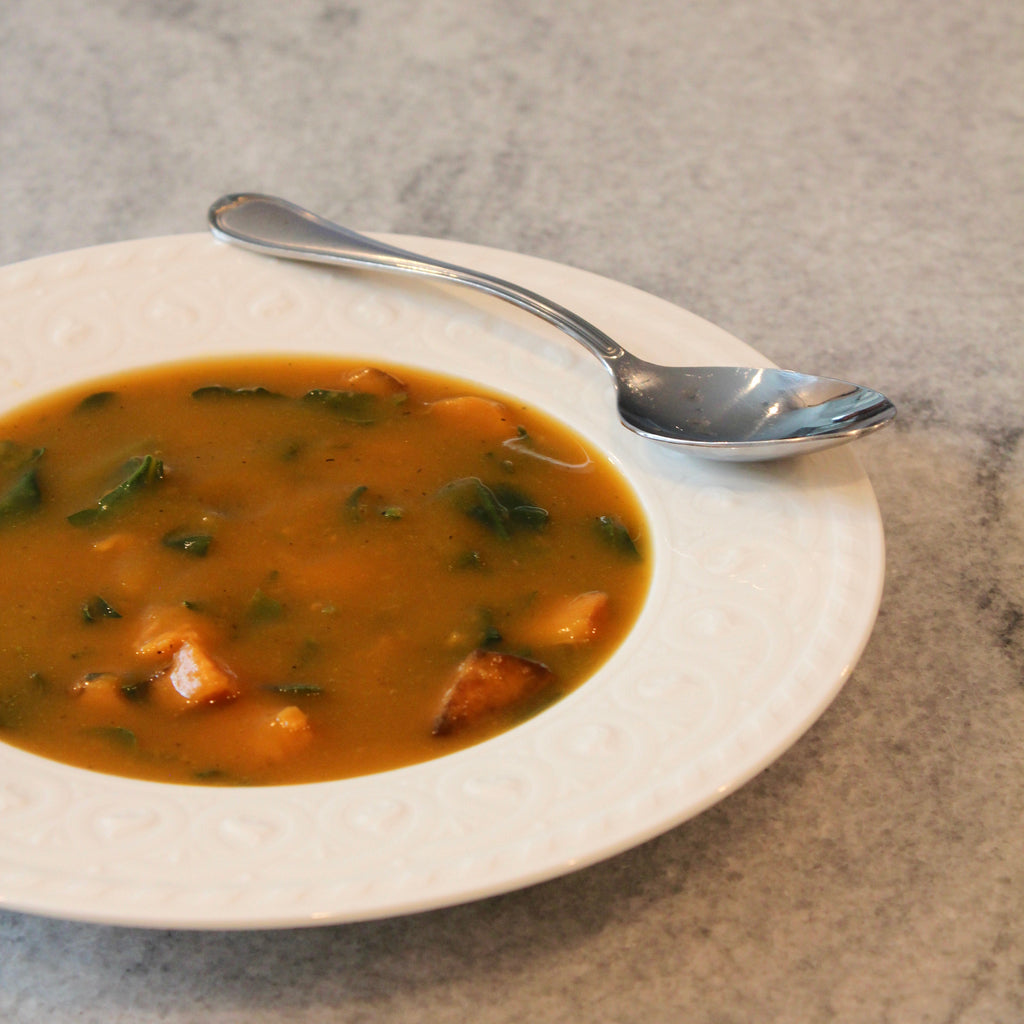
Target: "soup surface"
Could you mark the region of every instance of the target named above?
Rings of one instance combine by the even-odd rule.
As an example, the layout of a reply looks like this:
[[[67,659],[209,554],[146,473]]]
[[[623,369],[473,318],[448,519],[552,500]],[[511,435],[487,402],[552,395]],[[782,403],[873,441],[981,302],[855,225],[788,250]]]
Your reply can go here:
[[[89,769],[171,782],[256,785],[316,781],[370,773],[429,759],[486,739],[535,713],[594,673],[638,616],[649,582],[647,528],[634,495],[614,467],[563,426],[528,408],[449,377],[315,357],[196,362],[137,371],[48,398],[0,419],[0,738],[31,751]]]

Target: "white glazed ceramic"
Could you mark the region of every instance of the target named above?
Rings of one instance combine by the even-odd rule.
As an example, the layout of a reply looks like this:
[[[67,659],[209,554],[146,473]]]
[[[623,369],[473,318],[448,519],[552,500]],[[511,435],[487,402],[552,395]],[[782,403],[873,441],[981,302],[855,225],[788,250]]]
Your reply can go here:
[[[116,244],[46,257],[0,270],[0,412],[66,384],[136,365],[231,353],[282,351],[352,355],[449,372],[510,393],[554,414],[609,453],[639,493],[653,531],[655,568],[649,600],[633,632],[603,669],[568,698],[509,733],[463,752],[410,768],[333,783],[249,789],[187,787],[135,781],[69,768],[0,743],[0,907],[96,922],[190,928],[261,928],[359,920],[453,904],[555,877],[629,848],[691,817],[738,787],[785,750],[817,718],[849,676],[874,623],[883,579],[883,536],[874,495],[854,452],[846,447],[784,463],[747,465],[706,462],[638,437],[618,425],[609,378],[587,352],[539,320],[481,295],[385,276],[272,261],[216,243],[204,234]],[[747,346],[693,315],[635,289],[560,265],[459,243],[397,238],[397,243],[517,281],[573,308],[648,359],[672,363],[769,365]]]

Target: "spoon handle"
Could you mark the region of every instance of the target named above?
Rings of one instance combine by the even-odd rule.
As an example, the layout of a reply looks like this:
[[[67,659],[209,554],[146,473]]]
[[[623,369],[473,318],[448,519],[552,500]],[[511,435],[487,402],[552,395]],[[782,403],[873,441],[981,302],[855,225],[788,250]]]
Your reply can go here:
[[[266,254],[291,259],[406,272],[466,285],[509,302],[557,327],[585,346],[613,372],[612,363],[624,354],[624,350],[606,334],[573,312],[534,292],[493,276],[410,252],[370,238],[333,223],[301,207],[276,197],[251,193],[225,195],[211,206],[208,217],[214,237]]]

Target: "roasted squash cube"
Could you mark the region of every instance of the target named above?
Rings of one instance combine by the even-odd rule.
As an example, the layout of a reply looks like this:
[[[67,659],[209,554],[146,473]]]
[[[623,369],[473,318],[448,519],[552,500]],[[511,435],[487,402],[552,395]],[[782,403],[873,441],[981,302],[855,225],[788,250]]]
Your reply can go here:
[[[500,402],[474,395],[467,395],[436,400],[428,407],[432,416],[441,418],[443,422],[478,437],[491,441],[505,441],[518,435],[518,428],[507,407]]]
[[[166,677],[175,691],[189,704],[208,704],[229,700],[237,695],[238,687],[234,676],[196,643],[192,641],[184,641],[175,651]]]
[[[433,734],[440,736],[468,727],[497,712],[510,708],[539,693],[554,680],[554,674],[542,663],[515,655],[479,649],[469,654],[456,668],[453,682],[443,697],[440,711],[434,721]]]
[[[406,393],[407,389],[403,382],[391,374],[376,367],[365,367],[346,374],[345,383],[346,389],[363,394],[372,394],[382,398],[393,396],[400,396]]]
[[[570,597],[562,597],[544,604],[533,615],[515,634],[517,640],[531,647],[542,647],[579,644],[588,642],[598,636],[607,620],[609,601],[608,595],[600,591],[590,591]]]

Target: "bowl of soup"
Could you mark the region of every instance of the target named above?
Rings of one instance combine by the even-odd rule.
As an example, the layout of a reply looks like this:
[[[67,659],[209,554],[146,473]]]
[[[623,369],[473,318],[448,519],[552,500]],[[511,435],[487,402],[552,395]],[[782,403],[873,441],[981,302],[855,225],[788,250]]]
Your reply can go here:
[[[775,465],[710,464],[622,429],[607,372],[579,345],[535,317],[483,295],[405,278],[278,262],[188,234],[58,254],[0,270],[0,904],[8,908],[111,924],[198,928],[286,927],[372,918],[444,906],[548,879],[625,850],[702,811],[766,766],[811,725],[847,679],[870,633],[880,596],[885,551],[875,497],[854,452],[842,448]],[[556,298],[657,363],[755,365],[762,356],[685,310],[625,285],[529,257],[438,240],[397,240],[443,259],[478,267]]]
[[[321,356],[262,355],[140,368],[53,394],[0,418],[0,605],[7,610],[0,659],[0,739],[79,767],[166,782],[235,785],[317,782],[401,767],[461,749],[525,720],[590,677],[625,636],[642,606],[650,575],[650,536],[636,496],[605,455],[561,423],[520,401],[456,378],[406,367]]]

